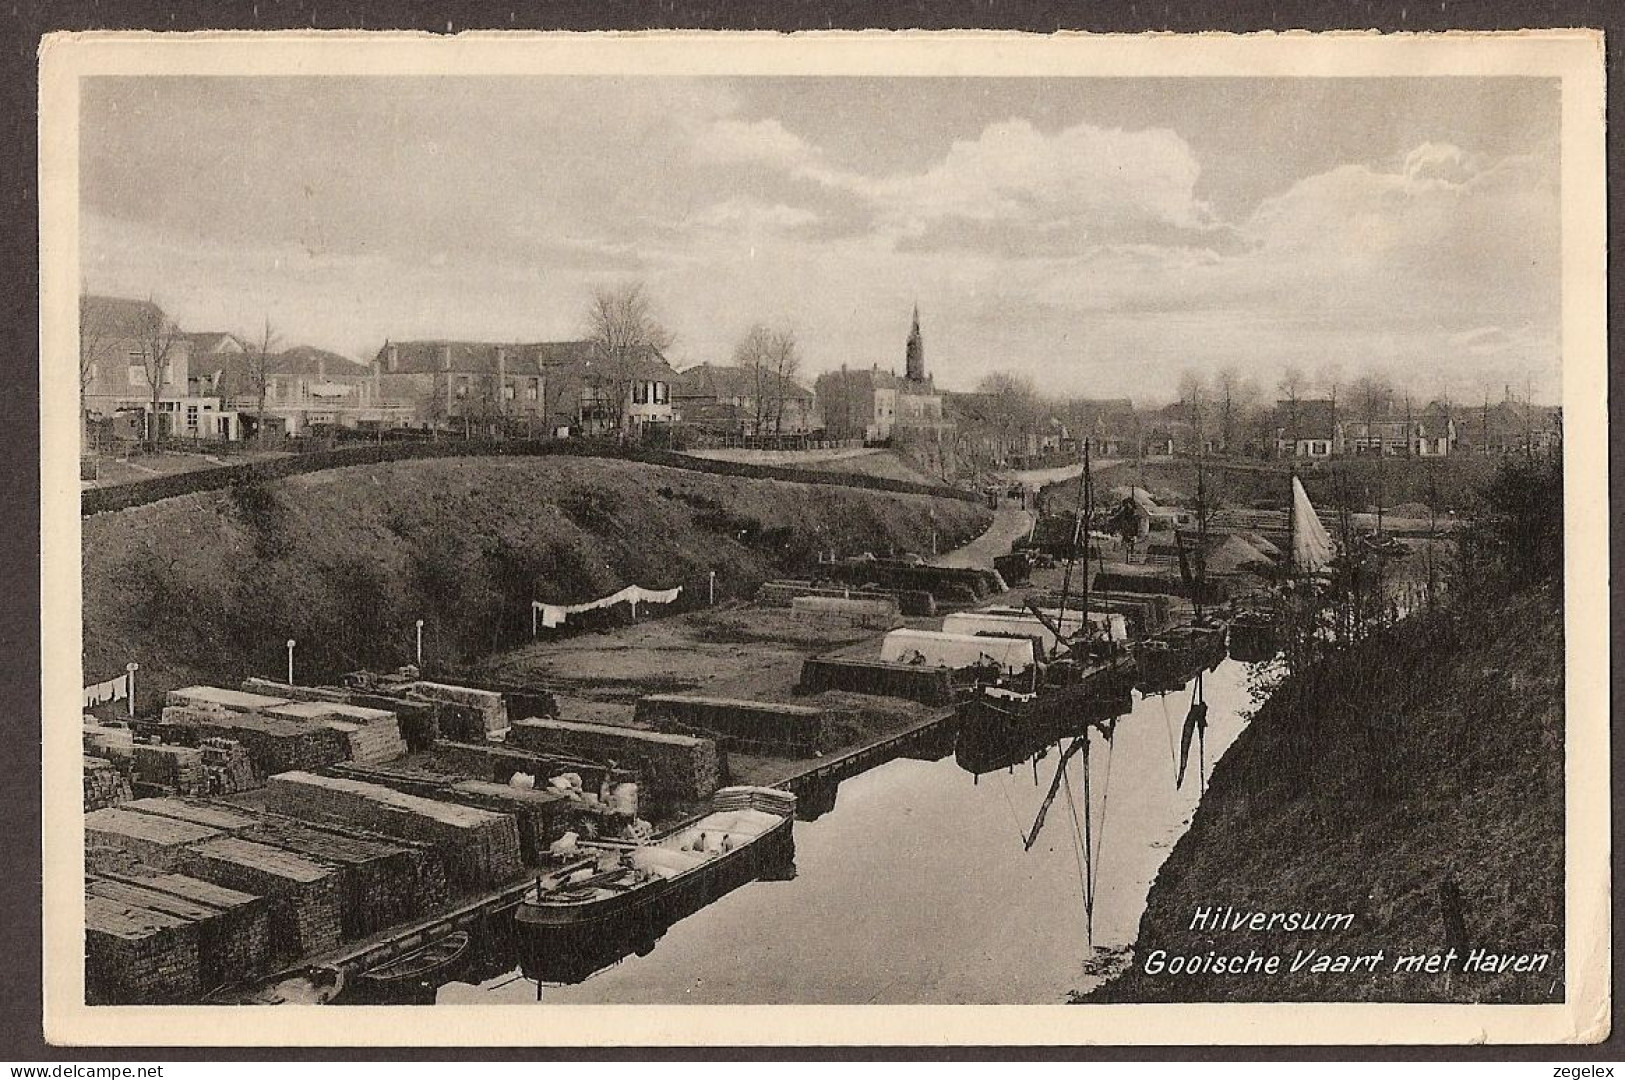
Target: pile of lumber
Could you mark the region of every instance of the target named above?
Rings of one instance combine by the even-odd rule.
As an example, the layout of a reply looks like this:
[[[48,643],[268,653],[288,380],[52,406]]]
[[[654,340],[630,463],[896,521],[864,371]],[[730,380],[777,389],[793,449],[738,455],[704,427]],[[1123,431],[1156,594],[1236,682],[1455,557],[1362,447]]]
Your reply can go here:
[[[132,755],[134,779],[138,781],[188,795],[207,793],[207,783],[201,752],[194,747],[138,744],[133,745]]]
[[[290,770],[321,768],[347,759],[350,751],[348,739],[344,733],[328,727],[252,713],[171,705],[162,710],[163,737],[176,741],[201,741],[208,738],[232,739],[245,748],[256,771],[262,776]]]
[[[520,848],[516,823],[511,815],[406,794],[381,785],[296,771],[271,777],[267,785],[270,809],[291,817],[356,825],[371,831],[435,844],[444,856],[448,880],[455,891],[466,892],[492,888],[512,878],[520,869]]]
[[[582,814],[569,794],[552,788],[524,789],[493,781],[463,780],[452,784],[446,791],[447,797],[466,805],[510,815],[514,818],[518,831],[521,858],[527,865],[539,865],[548,851],[548,846],[569,830]]]
[[[197,923],[183,917],[92,894],[85,899],[86,956],[85,962],[86,998],[89,1004],[164,1003],[194,999],[202,989]]]
[[[129,811],[198,825],[224,833],[240,834],[258,821],[256,816],[238,808],[195,800],[166,797],[150,797],[131,802],[123,808]]]
[[[806,757],[818,750],[823,736],[826,718],[823,709],[801,705],[710,697],[686,694],[658,694],[641,697],[636,704],[635,718],[638,723],[656,727],[696,729],[722,737],[727,749],[758,753],[787,753]]]
[[[822,585],[803,580],[781,579],[766,582],[758,588],[755,599],[762,606],[792,607],[795,599],[801,597],[856,599],[889,599],[894,601],[903,615],[931,617],[937,613],[935,597],[929,591],[904,589],[858,588],[848,585]]]
[[[573,754],[540,753],[519,748],[513,745],[482,743],[476,744],[442,740],[434,744],[434,756],[437,763],[463,774],[507,783],[515,773],[534,776],[538,785],[565,773],[574,773],[582,777],[583,788],[596,790],[608,779],[612,770],[602,763]]]
[[[113,763],[103,758],[83,756],[83,806],[86,813],[128,802],[132,797],[130,781]]]
[[[634,770],[641,775],[643,787],[654,797],[688,801],[708,800],[726,775],[726,756],[715,739],[592,723],[573,722],[546,718],[530,718],[515,723],[508,737],[509,744],[541,753],[578,754]]]
[[[267,971],[269,955],[269,906],[263,898],[210,884],[199,879],[178,875],[135,876],[127,874],[89,875],[85,895],[125,906],[126,912],[156,913],[193,923],[197,932],[195,938],[199,984],[203,991],[242,982]],[[117,982],[117,973],[105,973],[99,982]],[[132,995],[132,989],[124,989],[118,996]]]
[[[134,749],[133,732],[127,728],[105,726],[87,723],[83,730],[84,754],[109,760],[125,768],[132,767]]]
[[[438,736],[439,711],[435,703],[420,699],[416,700],[363,687],[341,686],[311,686],[293,685],[252,677],[241,682],[242,691],[280,697],[292,701],[315,701],[341,703],[390,712],[395,716],[402,737],[410,750],[425,750]]]
[[[401,684],[397,692],[452,707],[441,712],[439,727],[446,736],[463,741],[500,738],[509,727],[510,719],[506,700],[500,691],[423,680]]]
[[[180,852],[179,868],[185,873],[231,889],[271,898],[270,952],[278,962],[333,948],[340,942],[342,925],[340,885],[337,875],[330,868],[288,851],[236,837],[223,837],[187,847]]]
[[[834,691],[900,698],[937,706],[951,705],[954,700],[954,688],[951,674],[947,669],[831,656],[808,658],[803,664],[797,693],[813,694]]]
[[[137,812],[121,807],[100,809],[85,816],[86,844],[115,848],[128,852],[143,862],[156,868],[169,869],[182,862],[187,846],[221,837],[221,831],[207,826],[171,818]]]
[[[324,726],[343,734],[348,745],[350,760],[366,764],[388,762],[403,756],[407,749],[394,713],[340,702],[299,701],[266,710],[266,715]]]
[[[208,791],[212,795],[226,795],[252,790],[260,786],[261,780],[245,747],[236,739],[210,737],[201,740],[198,748],[202,755]]]
[[[341,931],[347,939],[361,937],[417,917],[449,900],[443,872],[435,876],[421,872],[422,852],[385,839],[317,828],[296,819],[271,816],[244,834],[247,839],[299,855],[332,870],[337,875],[340,898]]]

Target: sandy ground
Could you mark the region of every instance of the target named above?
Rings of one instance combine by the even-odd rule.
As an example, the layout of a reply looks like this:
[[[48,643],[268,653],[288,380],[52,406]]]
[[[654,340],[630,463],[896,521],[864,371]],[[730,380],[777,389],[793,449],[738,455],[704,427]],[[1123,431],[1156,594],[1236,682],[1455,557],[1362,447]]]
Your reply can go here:
[[[796,465],[840,461],[886,454],[884,449],[863,447],[844,447],[846,448],[779,451],[739,448],[730,448],[684,451],[689,456],[705,459],[762,464]]]

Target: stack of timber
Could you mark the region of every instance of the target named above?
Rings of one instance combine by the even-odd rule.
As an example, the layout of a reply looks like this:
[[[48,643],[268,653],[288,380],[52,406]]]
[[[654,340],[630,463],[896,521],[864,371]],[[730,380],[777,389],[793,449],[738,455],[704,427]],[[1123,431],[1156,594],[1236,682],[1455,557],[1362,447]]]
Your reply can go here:
[[[900,589],[860,588],[816,584],[810,581],[787,579],[767,581],[758,588],[755,598],[759,605],[780,607],[791,606],[797,597],[815,597],[853,599],[882,598],[894,600],[904,616],[930,617],[937,613],[935,597],[928,591]]]
[[[120,807],[97,810],[85,816],[86,844],[115,848],[128,852],[147,865],[162,869],[170,869],[183,862],[187,846],[222,837],[220,830],[180,820],[137,812]]]
[[[183,746],[137,744],[132,747],[133,776],[136,781],[187,795],[206,795],[208,785],[201,752],[197,749]]]
[[[604,763],[575,754],[541,753],[509,745],[485,743],[466,743],[442,740],[434,744],[434,759],[445,767],[471,776],[506,782],[516,773],[533,776],[538,784],[566,773],[574,773],[582,778],[583,787],[597,789],[608,779],[611,771]]]
[[[293,685],[252,677],[241,682],[241,688],[246,692],[277,696],[293,701],[329,702],[347,704],[394,713],[399,727],[399,731],[409,750],[416,751],[428,748],[439,735],[438,723],[439,709],[434,702],[352,686],[313,686]]]
[[[92,876],[87,879],[86,895],[119,904],[132,911],[157,912],[195,925],[199,984],[204,991],[247,980],[266,972],[269,959],[269,905],[263,898],[180,875],[141,877],[129,875]],[[93,950],[87,955],[87,966],[94,968],[103,966]],[[99,975],[98,982],[116,981],[117,976]]]
[[[685,801],[706,800],[725,781],[727,757],[714,739],[592,723],[575,722],[546,718],[530,718],[515,723],[508,737],[509,744],[546,754],[580,755],[608,761],[637,772],[650,796]]]
[[[449,737],[463,741],[478,741],[482,739],[500,739],[509,727],[510,719],[506,701],[501,692],[438,682],[422,680],[400,684],[398,692],[438,703],[443,707],[439,720],[440,731]]]
[[[648,726],[697,730],[714,734],[721,738],[726,749],[755,753],[788,753],[797,756],[809,756],[820,748],[826,724],[826,716],[822,709],[791,704],[730,699],[683,694],[658,694],[641,697],[636,704],[635,721]]]
[[[876,696],[895,697],[937,706],[951,705],[955,699],[951,673],[946,669],[833,656],[807,658],[803,665],[796,692],[806,694],[840,691]]]
[[[508,815],[401,793],[386,787],[340,777],[319,776],[305,772],[291,772],[271,777],[267,785],[270,808],[285,815],[312,820],[358,825],[371,831],[433,843],[443,852],[449,883],[459,892],[485,890],[505,883],[520,867],[518,830],[514,819]]]
[[[581,812],[570,795],[552,788],[520,788],[493,781],[461,780],[446,789],[446,797],[466,805],[511,816],[516,823],[522,860],[528,865],[540,865],[546,857],[549,845],[560,838],[580,822]]]
[[[810,597],[795,597],[791,602],[791,609],[795,614],[814,619],[840,621],[850,625],[888,629],[901,624],[901,616],[896,600],[889,597],[870,598]]]
[[[112,762],[102,758],[83,756],[83,808],[87,813],[128,802],[132,797],[130,781]]]
[[[83,729],[83,746],[85,754],[108,760],[125,769],[133,768],[134,734],[129,728],[104,726],[87,722]]]
[[[195,998],[202,990],[197,923],[181,917],[93,895],[85,899],[86,957],[85,961],[86,999],[91,1004],[167,1003]]]
[[[257,817],[239,809],[215,803],[168,797],[151,797],[130,802],[124,809],[167,819],[180,821],[216,830],[221,833],[240,834],[257,822]]]
[[[317,702],[301,701],[267,709],[265,715],[317,724],[338,731],[344,735],[348,744],[350,760],[365,764],[381,763],[394,760],[406,754],[406,748],[394,713],[340,702]]]
[[[223,837],[184,848],[178,867],[185,873],[228,888],[271,898],[270,950],[274,960],[287,960],[333,948],[341,941],[342,922],[340,884],[337,875],[329,868],[300,855],[267,845],[235,837]]]
[[[830,579],[854,585],[876,584],[885,588],[930,592],[939,605],[946,603],[977,603],[990,596],[1007,591],[1008,587],[997,571],[989,569],[922,566],[880,561],[854,561],[820,565],[819,570]]]
[[[170,705],[163,710],[161,732],[165,739],[176,742],[200,742],[207,738],[233,739],[246,749],[256,771],[263,777],[290,770],[321,768],[347,759],[350,752],[349,741],[345,733],[329,727],[253,713]]]
[[[199,745],[206,777],[208,793],[212,795],[227,795],[252,790],[260,786],[261,779],[246,748],[238,740],[211,737],[200,740]]]
[[[351,940],[417,917],[450,901],[449,891],[438,859],[425,860],[421,851],[377,837],[320,829],[295,819],[271,816],[244,834],[249,840],[295,854],[330,869],[338,877],[341,934]],[[424,872],[426,860],[439,872]]]

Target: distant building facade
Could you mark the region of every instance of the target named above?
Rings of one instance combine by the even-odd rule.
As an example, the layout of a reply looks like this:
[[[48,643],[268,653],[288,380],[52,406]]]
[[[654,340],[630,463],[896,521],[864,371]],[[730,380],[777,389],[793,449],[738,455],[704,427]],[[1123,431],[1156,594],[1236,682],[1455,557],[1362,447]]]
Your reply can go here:
[[[429,340],[385,343],[375,360],[375,378],[380,400],[409,406],[414,427],[449,427],[490,434],[581,434],[634,433],[645,425],[670,423],[675,418],[671,393],[676,373],[657,350],[643,349],[632,355],[611,357],[592,341],[509,343]]]
[[[924,344],[916,306],[905,348],[905,373],[902,377],[873,365],[869,370],[849,370],[845,364],[839,371],[824,373],[815,383],[815,396],[827,432],[836,439],[861,438],[869,442],[887,441],[898,435],[944,439],[952,434],[955,424],[945,415],[943,395],[937,391],[926,366]]]
[[[119,435],[138,433],[142,436],[201,441],[231,441],[241,437],[238,413],[224,404],[208,380],[194,377],[191,366],[192,341],[155,302],[85,294],[80,304],[81,407],[89,423]]]
[[[677,419],[715,432],[734,435],[805,434],[821,426],[814,393],[792,379],[781,377],[777,372],[704,363],[678,373],[671,392]]]

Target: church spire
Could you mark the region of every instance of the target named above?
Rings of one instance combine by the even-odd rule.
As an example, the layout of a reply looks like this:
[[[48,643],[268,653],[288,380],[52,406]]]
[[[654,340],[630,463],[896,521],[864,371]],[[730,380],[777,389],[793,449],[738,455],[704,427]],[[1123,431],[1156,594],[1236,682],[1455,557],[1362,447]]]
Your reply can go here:
[[[923,340],[920,327],[917,301],[914,307],[911,330],[907,341],[906,354],[906,376],[910,381],[922,382],[926,379]]]

